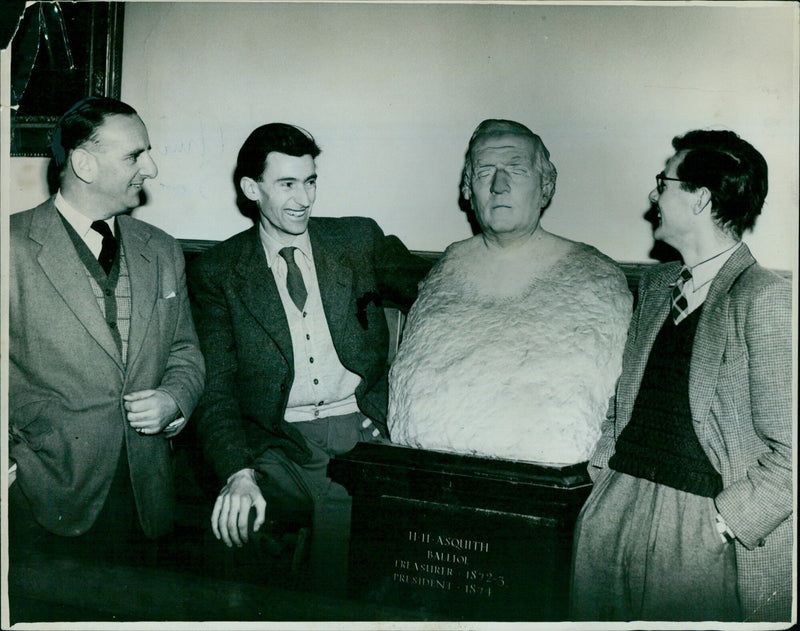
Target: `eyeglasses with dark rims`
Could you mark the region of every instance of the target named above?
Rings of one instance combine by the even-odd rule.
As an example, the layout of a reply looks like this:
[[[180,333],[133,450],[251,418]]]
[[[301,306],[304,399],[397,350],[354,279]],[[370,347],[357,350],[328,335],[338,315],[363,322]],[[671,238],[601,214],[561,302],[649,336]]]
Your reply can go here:
[[[665,189],[665,181],[687,182],[686,181],[678,178],[672,178],[665,175],[664,170],[655,176],[656,182],[656,189],[659,195],[663,193]]]

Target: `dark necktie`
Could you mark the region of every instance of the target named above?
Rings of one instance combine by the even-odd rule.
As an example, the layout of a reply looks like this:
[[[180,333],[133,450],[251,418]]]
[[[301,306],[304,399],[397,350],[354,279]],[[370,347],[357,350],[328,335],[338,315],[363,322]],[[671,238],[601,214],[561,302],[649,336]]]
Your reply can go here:
[[[286,247],[280,250],[279,254],[286,261],[287,267],[287,290],[294,303],[301,312],[306,302],[307,294],[307,290],[304,283],[301,272],[294,258],[294,247]]]
[[[103,236],[101,252],[98,257],[99,262],[108,277],[117,254],[118,244],[108,224],[104,221],[96,221],[91,224],[91,228]]]
[[[688,301],[685,294],[685,285],[692,277],[691,271],[688,267],[684,266],[681,270],[679,278],[672,292],[672,306],[671,310],[674,323],[677,325],[688,315]]]

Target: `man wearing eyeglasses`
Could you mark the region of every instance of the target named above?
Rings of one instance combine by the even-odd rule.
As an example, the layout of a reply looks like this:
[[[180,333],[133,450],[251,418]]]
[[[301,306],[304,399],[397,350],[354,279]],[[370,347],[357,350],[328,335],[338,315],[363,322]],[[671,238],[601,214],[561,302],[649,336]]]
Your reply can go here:
[[[677,249],[684,261],[656,266],[641,278],[638,304],[631,323],[617,393],[589,467],[595,484],[576,525],[571,606],[575,620],[662,620],[789,621],[791,614],[792,582],[792,384],[791,283],[758,265],[741,238],[754,225],[767,193],[767,164],[759,152],[731,131],[693,131],[673,140],[674,151],[650,196],[660,218],[654,236]]]

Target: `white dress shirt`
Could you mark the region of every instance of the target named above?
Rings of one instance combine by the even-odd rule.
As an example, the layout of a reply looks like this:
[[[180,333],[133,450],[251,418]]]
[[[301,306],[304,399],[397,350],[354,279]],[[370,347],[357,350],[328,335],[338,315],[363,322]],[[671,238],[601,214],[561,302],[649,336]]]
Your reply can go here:
[[[689,314],[701,306],[704,302],[708,294],[711,283],[723,266],[741,245],[741,241],[694,266],[689,268],[692,274],[692,278],[686,283],[684,294],[688,303],[686,314]]]
[[[84,215],[63,198],[59,189],[56,195],[54,202],[57,209],[89,248],[95,258],[99,257],[102,247],[102,235],[98,232],[91,228],[93,221]],[[105,220],[109,226],[113,235],[114,231],[114,217]]]

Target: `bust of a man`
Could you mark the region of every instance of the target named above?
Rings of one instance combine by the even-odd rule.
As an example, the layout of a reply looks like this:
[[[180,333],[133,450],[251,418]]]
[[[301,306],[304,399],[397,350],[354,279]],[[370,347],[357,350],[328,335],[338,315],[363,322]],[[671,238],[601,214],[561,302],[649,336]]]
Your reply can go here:
[[[409,314],[402,344],[390,372],[389,428],[393,442],[421,448],[556,465],[587,461],[594,448],[619,371],[633,301],[623,273],[613,261],[592,247],[548,233],[539,225],[542,212],[554,195],[557,172],[541,139],[521,123],[490,119],[480,124],[470,140],[463,173],[462,194],[472,205],[482,233],[451,245],[421,285],[419,297]]]

